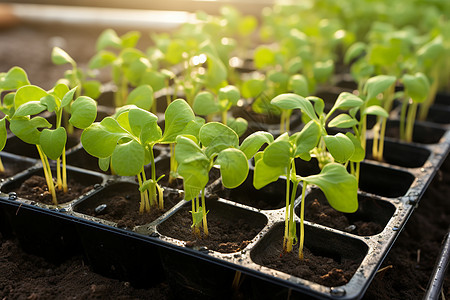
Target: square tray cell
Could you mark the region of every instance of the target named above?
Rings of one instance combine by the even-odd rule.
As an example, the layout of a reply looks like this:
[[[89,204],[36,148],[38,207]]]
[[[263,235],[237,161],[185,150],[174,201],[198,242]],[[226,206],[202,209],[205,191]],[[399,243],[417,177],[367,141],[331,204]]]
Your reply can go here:
[[[427,121],[440,124],[450,124],[450,105],[446,105],[436,104],[432,106],[431,106],[428,113],[427,120]]]
[[[305,210],[305,220],[343,231],[362,236],[368,236],[377,234],[381,232],[392,217],[395,211],[395,206],[386,201],[363,195],[358,195],[358,201],[359,205],[358,210],[354,213],[344,213],[337,211],[330,206],[323,192],[319,189],[314,189],[306,195]],[[297,206],[295,211],[298,216],[300,212],[300,206]]]
[[[443,136],[445,134],[446,130],[437,126],[428,125],[416,122],[413,129],[413,142],[423,144],[437,144]],[[389,120],[387,123],[386,136],[392,138],[399,139],[399,128],[400,124],[398,120]]]
[[[1,160],[5,169],[5,172],[0,174],[0,179],[5,179],[13,176],[23,171],[24,171],[37,163],[37,161],[30,159],[22,157],[17,156],[12,154],[1,152],[0,153]]]
[[[46,192],[45,188],[46,186],[44,178],[44,173],[42,168],[39,169],[31,170],[25,174],[23,174],[19,177],[4,184],[1,188],[1,192],[8,193],[15,192],[17,196],[28,200],[39,201],[44,204],[52,204],[47,202],[47,197],[45,197]],[[58,194],[58,190],[57,192],[59,204],[66,203],[81,197],[90,190],[92,190],[96,184],[100,184],[103,182],[103,178],[90,173],[76,170],[68,168],[67,169],[67,178],[69,189],[68,193],[64,194]],[[52,175],[56,176],[56,170],[52,167]],[[41,180],[45,186],[35,186],[37,184],[41,184]],[[40,187],[40,190],[36,189]]]
[[[404,196],[409,189],[415,178],[412,174],[403,171],[363,162],[360,165],[360,173],[359,186],[360,190],[377,195],[392,198]]]
[[[385,162],[393,165],[405,167],[410,168],[417,168],[422,167],[427,160],[430,155],[430,150],[410,144],[406,143],[396,142],[385,140],[384,145],[383,158]],[[367,140],[366,151],[366,158],[370,159],[372,156],[372,150],[373,140]]]
[[[241,251],[265,226],[268,221],[266,216],[260,213],[218,201],[212,198],[206,198],[207,220],[209,233],[208,237],[199,238],[194,235],[191,227],[192,223],[191,206],[190,202],[182,206],[174,213],[170,215],[157,226],[157,231],[162,235],[167,236],[182,241],[188,242],[188,247],[199,248],[205,248],[223,253],[233,253]]]
[[[412,174],[402,171],[364,162],[360,162],[360,169],[359,190],[382,196],[394,198],[405,195],[415,178]],[[304,176],[314,175],[321,172],[316,159],[311,159],[309,162],[301,160],[296,160],[296,170],[299,175]]]
[[[138,184],[130,182],[115,182],[107,186],[86,198],[75,203],[74,207],[74,211],[88,216],[95,217],[117,223],[117,227],[122,228],[132,229],[136,226],[151,223],[181,200],[181,196],[178,191],[166,189],[163,194],[164,198],[164,209],[161,210],[155,207],[151,208],[150,212],[139,213],[141,197]]]
[[[298,256],[298,242],[290,254],[283,251],[284,222],[280,222],[275,225],[257,244],[251,251],[251,258],[256,264],[285,273],[285,274],[278,277],[295,283],[295,277],[306,280],[297,288],[300,289],[308,288],[308,281],[317,283],[321,285],[330,287],[335,286],[341,286],[348,283],[360,265],[368,251],[368,246],[362,241],[346,236],[305,224],[304,253],[304,259],[300,260]],[[300,233],[299,224],[297,224],[297,237]],[[264,271],[268,277],[273,276],[270,272]]]
[[[214,191],[219,197],[262,210],[270,210],[283,208],[285,206],[286,184],[286,178],[280,178],[275,182],[271,183],[264,187],[258,190],[253,185],[254,170],[250,170],[247,178],[238,188],[230,189],[225,188],[220,184]],[[297,188],[297,198],[301,192],[301,188]],[[291,190],[292,188],[292,182],[291,184]]]

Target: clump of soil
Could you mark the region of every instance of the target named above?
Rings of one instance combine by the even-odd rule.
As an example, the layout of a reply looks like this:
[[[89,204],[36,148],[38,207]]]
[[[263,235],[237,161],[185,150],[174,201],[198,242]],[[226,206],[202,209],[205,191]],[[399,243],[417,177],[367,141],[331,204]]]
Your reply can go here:
[[[29,178],[23,182],[19,189],[15,191],[18,196],[25,199],[33,200],[38,201],[45,204],[52,204],[52,197],[47,185],[45,178],[37,175],[34,175]],[[68,192],[66,193],[62,190],[56,189],[56,194],[59,204],[65,203],[75,199],[79,197],[85,193],[93,189],[93,186],[87,186],[83,185],[77,181],[69,178],[68,181]]]

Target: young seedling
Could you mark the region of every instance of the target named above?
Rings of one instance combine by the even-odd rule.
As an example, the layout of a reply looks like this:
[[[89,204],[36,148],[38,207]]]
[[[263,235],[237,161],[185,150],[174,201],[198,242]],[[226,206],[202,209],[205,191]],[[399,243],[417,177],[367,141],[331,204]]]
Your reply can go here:
[[[63,111],[70,108],[70,117],[69,122],[75,127],[82,129],[86,128],[95,120],[97,113],[96,101],[83,95],[72,101],[77,87],[70,90],[65,84],[57,84],[52,90],[46,91],[37,86],[31,85],[26,85],[19,88],[14,97],[14,113],[10,120],[10,130],[19,138],[27,143],[36,145],[40,157],[42,162],[45,177],[49,191],[52,196],[53,205],[58,205],[49,159],[57,160],[57,188],[65,193],[68,189],[67,182],[65,152],[65,147],[67,139],[67,134],[65,128],[61,126]],[[52,125],[44,118],[40,116],[34,116],[45,111],[56,114],[56,123]]]
[[[6,73],[0,73],[0,94],[4,91],[11,91],[16,90],[23,86],[30,84],[28,77],[26,73],[22,68],[18,67],[13,67]],[[0,110],[4,115],[0,120],[0,151],[2,151],[6,145],[7,137],[6,120],[10,119],[14,113],[14,92],[10,92],[4,96],[2,100],[2,105],[0,106]],[[0,173],[4,173],[5,169],[0,157]]]
[[[283,244],[283,250],[286,252],[291,252],[297,239],[294,207],[298,185],[302,182],[302,194],[300,216],[300,225],[299,258],[303,260],[304,230],[304,207],[306,190],[307,186],[313,184],[318,186],[324,193],[328,201],[332,207],[339,211],[350,213],[354,212],[358,209],[357,192],[357,181],[355,177],[349,174],[344,166],[336,163],[330,163],[323,167],[319,174],[303,177],[296,174],[295,164],[294,160],[298,158],[310,160],[310,151],[316,147],[320,138],[320,128],[312,121],[303,128],[302,132],[298,132],[289,137],[288,133],[283,134],[270,144],[263,152],[259,152],[255,157],[255,163],[254,183],[255,188],[259,189],[270,183],[278,180],[280,176],[286,176],[286,191],[285,226]],[[292,190],[289,188],[292,182]]]
[[[208,237],[207,214],[205,196],[205,188],[209,179],[209,172],[214,165],[219,165],[223,185],[228,188],[235,188],[245,181],[249,171],[248,162],[264,143],[270,143],[273,139],[272,135],[266,132],[256,132],[245,139],[239,147],[239,136],[230,128],[223,124],[215,122],[210,122],[202,126],[198,135],[198,139],[194,136],[190,135],[178,136],[176,147],[176,158],[179,164],[178,168],[178,172],[184,181],[185,200],[192,203],[192,214],[194,235],[201,237],[200,229],[203,228],[204,235]]]
[[[356,138],[350,133],[346,135],[339,133],[332,135],[328,135],[326,128],[327,122],[335,111],[349,109],[361,106],[363,102],[360,98],[348,93],[342,93],[338,98],[328,114],[324,114],[324,104],[323,100],[317,97],[309,97],[305,98],[301,96],[291,93],[277,95],[271,102],[274,106],[287,110],[300,109],[305,116],[304,118],[307,122],[305,127],[311,135],[315,133],[317,142],[311,149],[311,154],[317,158],[321,170],[329,163],[335,161],[346,165],[350,161],[358,161],[362,160],[360,153],[361,146]]]
[[[158,183],[161,178],[156,178],[156,171],[153,148],[157,144],[168,144],[175,143],[177,135],[198,132],[201,122],[195,116],[189,105],[183,99],[177,99],[170,104],[165,113],[165,130],[163,134],[157,123],[158,119],[156,115],[133,105],[123,107],[112,117],[106,117],[100,122],[94,123],[83,131],[81,138],[81,142],[85,150],[90,154],[98,158],[101,169],[105,171],[111,166],[117,175],[126,176],[137,176],[141,195],[140,213],[149,212],[154,207],[164,208],[164,203],[162,195],[162,190]],[[151,167],[151,178],[147,180],[144,168],[149,162]]]
[[[416,116],[418,105],[425,102],[429,94],[430,89],[430,85],[427,77],[422,73],[418,73],[414,75],[407,74],[403,75],[402,80],[401,80],[405,88],[404,92],[405,96],[403,102],[401,113],[400,124],[400,139],[404,140],[408,142],[412,142],[413,138],[413,133],[414,123]],[[407,117],[406,112],[408,105],[409,107]]]
[[[228,118],[228,112],[231,107],[236,105],[240,98],[240,92],[235,86],[229,85],[219,89],[218,95],[216,98],[213,93],[206,91],[201,92],[194,98],[193,108],[194,112],[199,115],[206,116],[208,121],[211,121],[214,115],[220,113],[222,118],[222,123],[230,127],[240,136],[246,131],[248,124],[246,120],[242,118]]]

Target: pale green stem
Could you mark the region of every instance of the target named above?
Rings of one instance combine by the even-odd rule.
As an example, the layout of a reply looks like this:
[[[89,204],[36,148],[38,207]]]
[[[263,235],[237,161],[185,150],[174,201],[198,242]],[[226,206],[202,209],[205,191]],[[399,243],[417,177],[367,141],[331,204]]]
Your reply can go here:
[[[400,115],[399,135],[399,136],[401,140],[405,140],[405,136],[406,132],[405,128],[406,126],[406,115],[408,104],[409,99],[404,99],[403,103],[402,104]]]
[[[5,169],[1,159],[0,157],[0,173],[4,173],[5,171]]]
[[[301,205],[300,210],[300,229],[299,248],[299,257],[302,261],[304,257],[303,253],[304,237],[304,214],[305,196],[307,184],[306,182],[303,182],[302,193]]]
[[[203,230],[206,237],[210,234],[209,233],[207,223],[207,213],[206,208],[205,191],[205,186],[202,190],[201,196],[202,200],[203,215],[202,219],[203,223]]]
[[[58,205],[55,188],[54,186],[53,179],[50,167],[48,160],[46,156],[42,150],[40,145],[36,145],[39,154],[42,162],[43,164],[44,175],[47,183],[48,188],[52,196],[52,201],[54,205]]]
[[[414,123],[416,115],[418,104],[417,102],[413,102],[410,107],[408,112],[406,128],[405,137],[407,142],[412,142],[413,140],[413,135]]]

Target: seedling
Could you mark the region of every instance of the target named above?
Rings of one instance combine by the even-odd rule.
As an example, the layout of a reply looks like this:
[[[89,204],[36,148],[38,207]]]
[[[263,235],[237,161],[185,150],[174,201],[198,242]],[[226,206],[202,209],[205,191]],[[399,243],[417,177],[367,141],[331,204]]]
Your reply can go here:
[[[240,136],[246,131],[248,124],[246,120],[242,118],[233,119],[235,118],[228,119],[228,112],[231,107],[236,105],[240,98],[240,92],[235,86],[229,85],[219,89],[218,97],[215,97],[213,93],[206,91],[201,92],[194,98],[193,109],[196,114],[207,116],[207,120],[211,121],[214,115],[220,113],[222,118],[222,123],[230,127]]]
[[[286,252],[291,252],[294,244],[297,240],[296,228],[294,212],[294,207],[298,185],[302,182],[302,194],[300,216],[300,225],[299,258],[303,260],[304,228],[304,208],[306,189],[309,184],[317,185],[324,193],[328,201],[332,207],[339,211],[350,213],[354,212],[358,209],[357,192],[357,181],[355,177],[349,174],[344,166],[336,163],[330,163],[323,167],[319,174],[303,177],[296,174],[295,164],[294,159],[299,158],[309,160],[310,156],[310,151],[316,147],[319,141],[318,128],[312,120],[303,130],[290,136],[286,133],[280,136],[274,141],[262,152],[256,153],[255,160],[254,187],[259,189],[272,182],[277,181],[280,176],[286,176],[286,196],[285,227],[283,243],[283,250]],[[289,188],[292,181],[292,190]]]
[[[177,99],[170,104],[165,113],[165,130],[163,134],[157,123],[157,116],[134,105],[122,107],[113,117],[106,117],[100,122],[94,123],[83,131],[81,138],[81,142],[85,150],[90,154],[98,158],[100,168],[105,171],[111,166],[117,175],[126,176],[137,176],[141,198],[139,213],[149,212],[154,207],[164,208],[164,203],[162,195],[162,189],[158,183],[162,177],[156,178],[156,171],[153,148],[157,144],[170,144],[176,142],[176,137],[180,134],[190,134],[198,132],[201,122],[195,116],[189,105],[183,99]],[[151,178],[147,180],[144,168],[149,162],[151,167]]]
[[[4,91],[11,91],[16,90],[23,86],[30,84],[28,77],[26,73],[22,68],[18,67],[13,67],[6,73],[0,73],[0,94]],[[2,104],[0,108],[0,111],[5,114],[0,120],[0,151],[2,151],[6,145],[7,137],[6,120],[9,120],[14,113],[14,92],[9,92],[11,93],[6,94],[2,100]],[[4,173],[5,169],[0,157],[0,173]]]
[[[69,122],[74,126],[81,129],[88,127],[95,119],[97,114],[96,102],[92,99],[82,95],[72,102],[77,87],[70,90],[65,84],[57,84],[52,90],[46,91],[39,87],[34,85],[26,85],[19,88],[15,94],[14,99],[14,113],[10,119],[10,130],[19,138],[27,143],[36,145],[43,167],[45,177],[49,191],[51,192],[53,204],[58,205],[49,159],[57,160],[56,168],[57,170],[57,184],[56,188],[65,192],[68,191],[66,171],[65,147],[67,138],[67,134],[65,128],[61,126],[62,115],[64,110],[70,109],[70,117]],[[44,118],[40,116],[34,116],[45,111],[56,114],[56,123],[52,125]]]
[[[190,135],[178,136],[176,147],[176,158],[179,164],[178,169],[178,173],[183,177],[184,181],[185,200],[192,202],[192,209],[193,229],[196,236],[201,236],[200,228],[203,227],[203,232],[205,236],[209,235],[206,216],[207,214],[205,196],[205,188],[209,179],[209,172],[214,165],[219,165],[223,185],[228,188],[235,188],[245,181],[249,169],[248,162],[264,143],[270,143],[273,139],[272,135],[266,132],[258,132],[254,133],[245,139],[239,147],[239,136],[230,128],[223,124],[215,122],[210,122],[202,126],[198,135],[198,139],[194,136]]]

